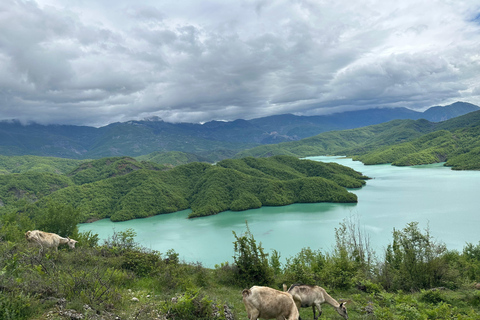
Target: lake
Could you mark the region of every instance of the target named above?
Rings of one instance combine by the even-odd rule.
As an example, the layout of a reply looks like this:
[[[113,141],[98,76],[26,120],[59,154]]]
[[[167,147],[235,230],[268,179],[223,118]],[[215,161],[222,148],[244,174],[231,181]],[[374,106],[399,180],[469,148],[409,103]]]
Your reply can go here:
[[[246,230],[246,221],[257,242],[260,242],[267,253],[274,249],[280,252],[283,262],[286,258],[296,255],[302,248],[309,247],[315,250],[319,249],[325,252],[331,252],[335,243],[335,230],[344,219],[356,221],[365,234],[369,237],[371,245],[380,257],[385,247],[392,241],[392,232],[394,228],[402,230],[408,222],[417,221],[421,229],[429,228],[431,235],[439,241],[445,243],[448,249],[462,250],[467,242],[477,244],[480,240],[480,196],[480,171],[454,171],[439,164],[408,167],[397,167],[389,165],[366,166],[359,162],[340,157],[309,157],[312,160],[337,163],[348,166],[372,178],[362,189],[349,190],[358,196],[358,204],[336,204],[330,203],[296,204],[279,207],[268,207],[238,212],[227,211],[213,216],[191,219],[187,219],[188,210],[146,218],[114,223],[107,219],[79,225],[80,231],[91,231],[98,234],[102,240],[111,236],[114,231],[122,231],[132,227],[137,234],[135,241],[145,247],[164,253],[173,248],[185,262],[201,262],[203,266],[212,268],[216,265],[226,261],[233,262],[233,230],[239,235]]]

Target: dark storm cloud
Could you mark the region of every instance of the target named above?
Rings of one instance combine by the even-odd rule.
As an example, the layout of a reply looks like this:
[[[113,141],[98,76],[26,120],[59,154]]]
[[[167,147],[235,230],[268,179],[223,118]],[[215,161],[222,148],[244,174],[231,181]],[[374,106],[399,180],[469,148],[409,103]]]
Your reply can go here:
[[[116,1],[71,0],[67,2],[55,0],[22,1],[6,0],[0,6],[0,119],[19,119],[26,122],[83,124],[96,126],[156,115],[167,121],[201,122],[216,119],[252,118],[282,113],[317,114],[356,108],[401,106],[419,108],[462,100],[478,104],[480,87],[480,26],[478,22],[479,6],[473,1],[464,1],[453,4],[446,1],[379,1],[339,3],[304,0],[280,1],[181,1],[169,2],[120,0]]]

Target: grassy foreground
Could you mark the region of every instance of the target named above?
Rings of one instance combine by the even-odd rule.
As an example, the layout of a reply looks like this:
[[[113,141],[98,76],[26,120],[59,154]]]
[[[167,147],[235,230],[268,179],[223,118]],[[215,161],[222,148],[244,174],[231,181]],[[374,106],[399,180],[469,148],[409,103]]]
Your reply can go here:
[[[99,246],[97,236],[90,233],[77,234],[80,246],[73,251],[63,247],[59,252],[49,251],[42,254],[23,239],[0,242],[0,319],[248,319],[240,296],[242,289],[255,285],[267,285],[280,290],[283,283],[303,282],[323,286],[337,301],[346,301],[350,319],[480,319],[480,290],[475,289],[474,284],[480,273],[480,245],[467,244],[463,252],[449,251],[429,237],[428,231],[420,231],[416,223],[411,223],[402,230],[394,231],[393,242],[387,249],[383,259],[377,259],[351,221],[344,221],[336,230],[336,248],[328,253],[305,248],[281,265],[279,252],[265,253],[261,244],[257,244],[247,225],[246,232],[240,235],[233,233],[235,254],[233,263],[221,263],[213,269],[204,268],[201,264],[180,262],[174,250],[163,253],[147,250],[134,242],[135,233],[131,230],[117,233]],[[324,304],[321,319],[342,319],[331,306]],[[300,315],[304,319],[311,319],[312,308],[303,308]]]

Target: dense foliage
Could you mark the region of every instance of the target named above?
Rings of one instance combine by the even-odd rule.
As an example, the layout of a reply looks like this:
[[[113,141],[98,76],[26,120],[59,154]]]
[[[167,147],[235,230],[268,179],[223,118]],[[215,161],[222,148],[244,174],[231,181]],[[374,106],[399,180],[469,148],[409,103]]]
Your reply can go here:
[[[413,165],[446,162],[446,165],[458,170],[480,170],[480,158],[478,157],[480,149],[480,111],[439,124],[437,127],[441,129],[408,142],[376,149],[364,155],[361,155],[355,158],[367,164],[391,163],[394,165]]]
[[[0,175],[0,205],[16,205],[17,201],[21,200],[28,202],[34,202],[60,189],[73,185],[72,181],[66,176],[57,174],[49,173],[28,172],[21,174],[12,174]]]
[[[478,111],[439,123],[432,123],[425,120],[397,120],[373,126],[350,130],[326,132],[316,136],[298,141],[262,146],[240,152],[237,157],[253,156],[262,157],[285,154],[301,157],[321,155],[345,155],[350,156],[367,164],[376,164],[391,163],[395,165],[414,165],[446,162],[446,165],[459,170],[480,170],[480,113]]]
[[[193,209],[190,218],[214,214],[227,210],[237,211],[260,207],[264,205],[285,205],[295,203],[318,202],[357,202],[357,197],[345,188],[357,188],[365,184],[366,177],[352,169],[335,164],[327,164],[285,156],[266,159],[245,158],[236,160],[224,160],[214,165],[196,162],[172,168],[127,157],[107,158],[84,162],[66,175],[30,172],[22,174],[9,174],[1,176],[0,200],[6,205],[22,210],[26,202],[34,203],[31,207],[46,208],[51,201],[70,205],[81,213],[81,222],[90,219],[109,218],[115,221],[119,221],[173,212],[189,208]]]
[[[208,159],[195,154],[177,151],[170,151],[166,152],[154,152],[149,154],[136,157],[137,160],[146,161],[161,164],[165,164],[173,166],[176,166],[193,162],[215,162]]]
[[[480,292],[473,286],[480,275],[480,244],[467,244],[462,252],[450,251],[430,236],[428,230],[421,230],[416,222],[409,223],[405,228],[393,231],[393,240],[380,259],[368,246],[368,239],[350,219],[342,222],[336,230],[336,246],[329,252],[304,247],[295,255],[287,258],[285,263],[280,262],[280,252],[267,253],[256,241],[247,224],[245,234],[233,234],[234,262],[224,262],[211,269],[180,261],[175,251],[157,252],[139,246],[135,241],[135,232],[131,229],[121,232],[117,232],[100,244],[96,235],[72,231],[71,237],[79,240],[76,248],[61,247],[58,253],[50,250],[40,254],[36,247],[27,244],[22,232],[41,226],[42,221],[10,216],[2,212],[0,221],[0,319],[12,320],[37,319],[141,319],[247,319],[240,291],[253,285],[266,285],[281,290],[282,285],[299,282],[322,286],[336,301],[347,301],[350,319],[480,319]],[[64,215],[54,221],[53,216],[67,208],[51,202],[49,209],[42,213],[50,222],[51,231],[75,225]],[[328,319],[339,318],[333,308],[324,304],[322,317]],[[302,308],[299,315],[307,319],[312,316],[311,308]],[[13,224],[24,225],[15,231],[3,232]]]
[[[0,174],[33,172],[45,172],[61,174],[65,174],[79,166],[79,164],[83,161],[70,159],[49,157],[29,156],[8,156],[0,155]]]
[[[102,158],[102,159],[84,162],[67,174],[73,181],[77,185],[98,181],[117,176],[121,176],[140,169],[155,170],[165,170],[167,167],[150,162],[141,161],[141,162],[129,157],[115,157],[111,158]]]
[[[297,141],[261,146],[239,152],[235,157],[244,157],[248,156],[263,157],[274,155],[286,154],[301,157],[339,154],[348,155],[362,153],[386,145],[394,144],[411,140],[424,134],[431,132],[435,125],[425,120],[395,120],[389,122],[356,129],[326,132],[313,137],[308,138]]]

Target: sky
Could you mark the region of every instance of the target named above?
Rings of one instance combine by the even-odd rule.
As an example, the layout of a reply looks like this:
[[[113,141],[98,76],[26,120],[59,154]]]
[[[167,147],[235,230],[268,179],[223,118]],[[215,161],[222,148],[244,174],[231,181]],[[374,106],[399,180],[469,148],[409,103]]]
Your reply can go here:
[[[429,107],[462,101],[480,105],[480,2],[476,0],[341,0],[110,0],[1,0],[0,5],[0,120],[16,119],[26,123],[87,125],[99,127],[110,123],[144,119],[155,116],[169,122],[204,122],[214,120],[252,119],[277,114],[315,115],[359,109],[386,107],[404,107],[421,111]]]

